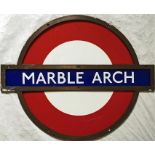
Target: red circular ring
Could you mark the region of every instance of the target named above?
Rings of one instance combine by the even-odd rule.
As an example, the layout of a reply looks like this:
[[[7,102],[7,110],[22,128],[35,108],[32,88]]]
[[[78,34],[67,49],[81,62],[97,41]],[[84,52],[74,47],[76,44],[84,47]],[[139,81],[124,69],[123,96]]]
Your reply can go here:
[[[83,137],[90,136],[105,130],[109,128],[119,120],[124,114],[128,109],[134,97],[135,93],[133,92],[114,92],[112,96],[106,105],[102,108],[96,112],[85,116],[73,116],[62,112],[55,108],[47,99],[44,92],[28,92],[26,93],[22,93],[23,100],[30,113],[41,123],[48,128],[49,132],[51,130],[61,135],[72,137]],[[89,21],[71,21],[67,22],[63,22],[60,24],[51,27],[43,33],[37,37],[26,53],[22,62],[22,64],[43,64],[46,57],[54,48],[63,43],[68,41],[77,40],[81,40],[90,42],[98,46],[106,52],[113,64],[134,64],[136,63],[129,50],[127,47],[118,36],[106,27],[100,25]]]

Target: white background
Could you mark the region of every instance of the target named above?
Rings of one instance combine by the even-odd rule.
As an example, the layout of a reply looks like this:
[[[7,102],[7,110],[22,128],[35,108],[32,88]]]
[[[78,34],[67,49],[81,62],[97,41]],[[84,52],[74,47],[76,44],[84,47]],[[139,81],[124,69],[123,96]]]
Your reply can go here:
[[[118,14],[119,13],[155,13],[155,9],[154,8],[155,4],[154,0],[140,0],[142,1],[136,0],[106,0],[93,0],[89,1],[85,0],[80,0],[76,1],[70,0],[47,0],[41,1],[25,0],[27,1],[15,0],[12,1],[8,0],[0,0],[0,12],[5,14],[10,13],[18,13],[20,14],[25,13],[29,14],[36,13],[48,13],[52,14],[57,13],[65,14],[63,13],[78,14],[97,13],[101,14],[114,13]],[[95,154],[137,154],[155,154],[154,147],[154,142],[100,142],[102,141],[94,142],[67,142],[69,143],[63,142],[53,142],[23,142],[6,142],[0,143],[0,153],[3,154],[40,154],[38,155],[45,154],[75,154],[90,154],[88,155]],[[148,44],[146,45],[144,40],[141,44],[141,37],[139,42],[142,46],[134,44],[134,40],[132,43],[134,46],[146,49],[145,46],[149,47],[150,42],[148,37]],[[3,117],[1,120],[2,124],[7,124]],[[154,101],[154,97],[148,97],[149,99],[152,98],[152,104]],[[123,29],[128,29],[128,25]],[[152,46],[155,44],[153,40]],[[20,111],[22,109],[18,108],[20,109],[16,111]],[[155,60],[151,60],[152,63]],[[124,33],[126,31],[121,31]],[[133,30],[134,32],[135,26]],[[35,30],[35,28],[31,31]],[[21,44],[19,48],[21,48]],[[131,42],[131,36],[130,39]],[[153,49],[153,47],[150,48]]]
[[[42,25],[49,21],[63,15],[0,15],[0,40],[1,44],[0,49],[0,64],[17,64],[18,57],[20,53],[22,48],[29,36]],[[155,51],[154,53],[155,45],[155,15],[90,15],[106,21],[111,24],[118,28],[129,40],[133,46],[135,50],[139,60],[140,64],[154,64],[155,60]],[[27,116],[23,110],[21,106],[18,98],[16,94],[0,94],[0,140],[56,140],[49,136],[36,127]],[[155,140],[155,102],[155,93],[150,93],[140,93],[138,100],[135,107],[133,111],[125,123],[112,133],[105,137],[99,140]]]

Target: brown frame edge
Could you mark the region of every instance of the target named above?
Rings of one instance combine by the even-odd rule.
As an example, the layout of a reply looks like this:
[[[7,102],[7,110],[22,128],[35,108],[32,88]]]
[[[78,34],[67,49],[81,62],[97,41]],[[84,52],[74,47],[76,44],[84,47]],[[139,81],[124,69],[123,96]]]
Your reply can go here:
[[[132,46],[128,40],[118,29],[111,25],[106,22],[96,18],[84,15],[68,15],[52,20],[45,24],[33,33],[27,41],[23,48],[21,53],[18,59],[18,65],[22,65],[26,54],[33,43],[37,37],[46,31],[50,28],[56,25],[64,22],[81,20],[86,21],[88,21],[102,26],[107,28],[108,29],[118,37],[125,45],[130,53],[131,56],[133,60],[134,64],[139,65],[139,63],[135,52]],[[92,135],[82,136],[78,137],[74,136],[64,135],[47,127],[34,116],[29,109],[22,93],[20,91],[17,93],[21,103],[22,107],[27,115],[34,124],[40,129],[49,135],[62,140],[91,140],[98,139],[109,134],[115,130],[122,124],[123,124],[126,119],[127,119],[134,108],[135,105],[139,94],[139,92],[134,90],[133,97],[127,110],[126,111],[119,120],[112,125],[108,128]]]
[[[154,85],[154,65],[1,65],[1,82],[2,86],[1,91],[3,93],[14,93],[27,91],[31,92],[38,91],[95,91],[93,92],[98,91],[140,91],[153,92],[155,88]],[[5,84],[5,75],[6,69],[62,69],[72,69],[70,70],[75,69],[73,70],[80,69],[150,69],[150,72],[151,82],[150,86],[117,86],[119,87],[113,86],[97,86],[99,87],[91,86],[65,86],[53,87],[49,86],[37,87],[6,87]]]

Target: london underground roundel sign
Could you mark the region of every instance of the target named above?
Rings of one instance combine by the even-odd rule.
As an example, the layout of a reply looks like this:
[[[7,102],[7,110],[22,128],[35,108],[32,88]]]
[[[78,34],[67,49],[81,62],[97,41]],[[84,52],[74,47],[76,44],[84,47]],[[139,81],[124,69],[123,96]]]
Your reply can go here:
[[[23,48],[18,60],[18,65],[2,65],[2,92],[7,93],[17,93],[24,110],[31,120],[43,131],[50,135],[60,139],[73,140],[87,140],[99,138],[111,132],[124,122],[124,120],[128,117],[134,106],[138,97],[139,91],[154,91],[154,65],[139,65],[137,57],[134,50],[129,42],[123,34],[114,27],[98,19],[86,16],[67,16],[52,21],[44,25],[30,37]]]

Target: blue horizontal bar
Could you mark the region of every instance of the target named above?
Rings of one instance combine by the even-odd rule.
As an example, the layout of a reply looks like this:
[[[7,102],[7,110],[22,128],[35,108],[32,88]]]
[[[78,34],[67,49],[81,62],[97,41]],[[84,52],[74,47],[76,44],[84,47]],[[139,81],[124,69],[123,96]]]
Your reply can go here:
[[[31,86],[35,87],[40,86],[57,86],[55,87],[64,86],[92,86],[90,87],[97,86],[128,86],[150,86],[151,80],[150,82],[151,76],[150,69],[64,69],[13,69],[6,69],[5,78],[5,85],[6,87]]]

